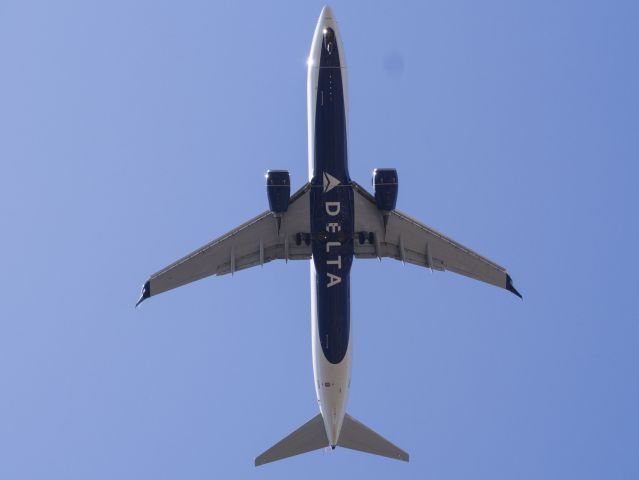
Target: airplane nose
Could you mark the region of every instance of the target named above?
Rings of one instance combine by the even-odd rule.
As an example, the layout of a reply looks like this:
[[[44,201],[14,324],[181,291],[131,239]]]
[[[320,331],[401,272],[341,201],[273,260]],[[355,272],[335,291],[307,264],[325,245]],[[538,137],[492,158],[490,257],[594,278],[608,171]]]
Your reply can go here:
[[[337,22],[330,6],[326,5],[321,10],[316,27],[307,64],[309,68],[323,67],[340,68],[345,69],[346,67],[341,49],[341,42],[338,32]]]
[[[332,10],[327,4],[326,6],[324,6],[321,12],[320,18],[323,20],[331,19],[334,20],[334,18]]]

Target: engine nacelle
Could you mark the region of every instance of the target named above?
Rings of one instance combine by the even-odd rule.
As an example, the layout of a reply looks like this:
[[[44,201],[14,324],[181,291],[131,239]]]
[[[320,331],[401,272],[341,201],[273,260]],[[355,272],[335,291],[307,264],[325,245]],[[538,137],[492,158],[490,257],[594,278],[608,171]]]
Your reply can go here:
[[[378,209],[385,212],[389,212],[395,209],[398,193],[398,177],[396,169],[378,168],[373,171],[373,178],[372,182],[374,186],[374,190],[376,203]]]
[[[290,176],[288,171],[284,170],[268,170],[265,175],[268,199],[271,212],[278,214],[285,213],[288,209],[290,194]]]

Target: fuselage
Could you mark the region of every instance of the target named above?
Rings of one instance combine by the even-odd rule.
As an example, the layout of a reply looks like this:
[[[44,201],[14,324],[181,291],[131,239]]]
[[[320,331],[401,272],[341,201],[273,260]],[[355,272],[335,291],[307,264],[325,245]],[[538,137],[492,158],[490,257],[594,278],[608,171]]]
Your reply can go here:
[[[344,417],[350,382],[352,341],[350,333],[350,270],[353,258],[354,208],[353,191],[348,171],[347,154],[347,79],[342,43],[330,8],[325,6],[316,26],[308,62],[307,96],[309,155],[309,179],[312,186],[310,197],[311,235],[313,257],[310,265],[313,367],[317,397],[330,445],[336,446]]]

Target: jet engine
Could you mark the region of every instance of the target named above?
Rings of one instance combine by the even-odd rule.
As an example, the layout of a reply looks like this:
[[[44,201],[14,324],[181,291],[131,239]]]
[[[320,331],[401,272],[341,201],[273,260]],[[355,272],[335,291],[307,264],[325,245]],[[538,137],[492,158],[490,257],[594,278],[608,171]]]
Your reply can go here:
[[[396,169],[382,168],[378,168],[373,171],[373,178],[374,192],[377,208],[383,212],[389,212],[395,210],[398,193],[398,177]]]
[[[267,193],[270,211],[277,215],[284,213],[288,210],[290,195],[290,176],[288,171],[284,170],[268,170],[265,175],[266,181]]]

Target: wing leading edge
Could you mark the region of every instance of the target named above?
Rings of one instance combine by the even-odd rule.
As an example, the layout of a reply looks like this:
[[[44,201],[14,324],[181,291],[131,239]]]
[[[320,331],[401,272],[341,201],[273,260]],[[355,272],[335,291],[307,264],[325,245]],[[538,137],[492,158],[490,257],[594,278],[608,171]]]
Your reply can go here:
[[[268,210],[215,240],[203,246],[152,275],[143,287],[141,296],[136,306],[147,298],[212,275],[223,275],[266,263],[276,259],[295,260],[311,258],[311,247],[297,237],[299,233],[310,232],[310,205],[309,198],[310,184],[307,183],[291,197],[288,210],[282,215],[279,230],[276,216]]]
[[[355,242],[355,257],[360,258],[376,258],[389,257],[409,263],[441,271],[447,270],[506,289],[519,297],[523,298],[513,285],[512,280],[505,268],[399,211],[395,210],[390,213],[385,227],[382,213],[377,208],[374,197],[358,184],[353,183],[355,195],[355,232],[373,232],[374,242]]]

